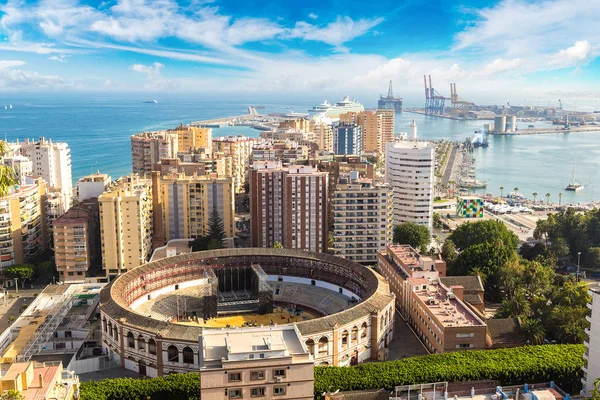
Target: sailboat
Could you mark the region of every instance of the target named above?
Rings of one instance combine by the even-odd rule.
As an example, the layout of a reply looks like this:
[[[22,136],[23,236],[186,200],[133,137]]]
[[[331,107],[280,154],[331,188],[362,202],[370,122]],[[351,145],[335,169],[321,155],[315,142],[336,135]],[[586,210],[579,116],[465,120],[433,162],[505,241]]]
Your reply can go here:
[[[6,111],[8,109],[6,105],[5,104],[4,108]]]
[[[13,108],[11,103],[9,106],[10,110],[11,109]]]
[[[575,175],[576,167],[576,163],[575,161],[573,168],[572,178],[570,183],[566,186],[564,190],[569,191],[574,191],[576,192],[585,188],[584,187],[583,185],[576,181]]]

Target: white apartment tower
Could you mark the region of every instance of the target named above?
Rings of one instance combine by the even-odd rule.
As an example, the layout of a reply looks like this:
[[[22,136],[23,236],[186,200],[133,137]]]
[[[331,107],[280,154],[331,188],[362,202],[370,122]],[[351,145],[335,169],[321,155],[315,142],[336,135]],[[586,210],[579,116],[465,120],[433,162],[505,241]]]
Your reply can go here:
[[[27,140],[23,143],[17,143],[15,147],[19,150],[20,154],[29,158],[32,163],[32,176],[37,177],[41,177],[45,181],[47,186],[60,200],[58,201],[60,209],[55,211],[57,215],[61,215],[71,207],[72,203],[72,184],[71,161],[70,150],[67,143],[61,142],[53,142],[52,139],[47,140],[42,136],[38,142]]]
[[[385,159],[385,174],[386,182],[392,186],[394,193],[394,225],[406,222],[411,222],[432,228],[432,220],[434,185],[435,155],[435,147],[433,143],[426,142],[397,140],[386,144]]]
[[[600,378],[600,287],[597,286],[590,289],[588,292],[592,297],[592,303],[587,305],[591,310],[591,316],[585,318],[590,322],[590,328],[585,330],[590,337],[584,343],[586,347],[586,351],[584,357],[586,364],[583,368],[584,374],[582,380],[583,387],[581,393],[586,397],[591,397],[594,387],[594,383],[596,379]]]
[[[392,242],[393,228],[393,191],[389,184],[375,184],[369,179],[359,179],[357,171],[352,171],[349,179],[345,178],[340,179],[334,194],[334,230],[333,237],[335,254],[355,262],[372,264],[377,262],[377,253],[384,250]]]

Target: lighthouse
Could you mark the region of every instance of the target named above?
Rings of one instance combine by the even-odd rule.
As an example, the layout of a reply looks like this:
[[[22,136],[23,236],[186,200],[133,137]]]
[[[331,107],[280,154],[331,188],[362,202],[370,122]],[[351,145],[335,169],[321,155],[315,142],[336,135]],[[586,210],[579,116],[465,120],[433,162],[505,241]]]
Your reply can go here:
[[[409,140],[417,140],[417,128],[415,120],[413,119],[411,124],[410,127],[410,131]]]

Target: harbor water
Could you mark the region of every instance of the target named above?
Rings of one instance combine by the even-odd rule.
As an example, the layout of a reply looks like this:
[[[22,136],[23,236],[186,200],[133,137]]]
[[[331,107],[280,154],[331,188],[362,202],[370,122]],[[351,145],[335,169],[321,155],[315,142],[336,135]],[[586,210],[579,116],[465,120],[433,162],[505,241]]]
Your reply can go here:
[[[142,104],[143,97],[135,96],[83,95],[11,95],[9,100],[5,94],[0,94],[0,104],[13,104],[13,109],[0,109],[0,137],[10,140],[45,137],[67,142],[71,148],[73,180],[99,170],[115,178],[131,172],[130,135],[138,132],[170,128],[193,121],[246,114],[250,105],[266,105],[258,112],[265,113],[293,111],[304,112],[318,101],[289,104],[279,103],[267,104],[263,101],[220,101],[192,98],[172,97],[158,100],[158,104]],[[562,203],[573,203],[600,200],[600,132],[574,132],[550,134],[514,136],[489,136],[489,147],[475,149],[477,180],[487,183],[488,192],[499,194],[502,185],[506,194],[518,186],[519,192],[530,198],[535,191],[540,199],[550,192],[550,201],[558,202],[558,193],[563,193]],[[480,129],[486,121],[459,121],[404,112],[396,116],[396,132],[408,132],[411,120],[416,119],[419,139],[463,141]],[[213,128],[213,136],[242,135],[257,137],[260,132],[248,127]],[[570,181],[575,160],[577,167],[576,179],[586,187],[577,193],[565,192],[564,188]],[[525,129],[530,123],[541,127],[541,123],[523,122],[519,126]]]

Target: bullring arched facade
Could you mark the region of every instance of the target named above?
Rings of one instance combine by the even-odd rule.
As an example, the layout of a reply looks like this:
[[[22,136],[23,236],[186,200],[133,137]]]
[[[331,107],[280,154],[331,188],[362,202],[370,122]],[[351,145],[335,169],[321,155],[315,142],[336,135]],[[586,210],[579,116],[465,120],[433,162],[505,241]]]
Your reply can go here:
[[[253,248],[226,249],[184,254],[145,264],[122,275],[104,289],[101,295],[101,324],[103,348],[110,354],[119,354],[123,367],[147,376],[157,376],[198,370],[199,360],[198,338],[205,328],[168,322],[141,315],[131,308],[132,304],[137,304],[167,290],[174,290],[186,282],[194,281],[201,277],[205,268],[217,268],[227,265],[245,265],[258,264],[270,276],[281,282],[296,282],[303,279],[325,283],[327,287],[353,294],[359,301],[343,311],[296,323],[305,343],[312,354],[316,365],[331,365],[342,366],[370,359],[381,358],[393,336],[395,300],[385,279],[371,269],[345,259],[325,254],[285,249]],[[318,312],[319,308],[310,304],[299,304],[303,307]]]

